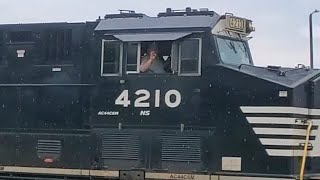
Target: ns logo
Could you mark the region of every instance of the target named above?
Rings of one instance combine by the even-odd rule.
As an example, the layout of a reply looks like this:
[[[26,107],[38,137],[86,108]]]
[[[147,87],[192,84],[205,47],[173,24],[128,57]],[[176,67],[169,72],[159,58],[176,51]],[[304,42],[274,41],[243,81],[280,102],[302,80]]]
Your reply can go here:
[[[151,112],[149,110],[147,111],[140,111],[140,116],[150,116]]]

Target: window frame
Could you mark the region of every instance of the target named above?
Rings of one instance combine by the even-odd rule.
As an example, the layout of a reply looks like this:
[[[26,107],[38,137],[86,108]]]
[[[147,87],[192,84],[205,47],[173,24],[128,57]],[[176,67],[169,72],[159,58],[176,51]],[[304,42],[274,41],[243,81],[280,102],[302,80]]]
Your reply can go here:
[[[123,42],[118,40],[110,40],[102,39],[101,56],[101,70],[100,74],[103,78],[104,77],[121,76],[122,75],[123,53]],[[104,68],[104,58],[105,42],[119,42],[120,44],[120,54],[119,58],[120,56],[119,63],[119,72],[117,73],[105,73],[103,72]]]
[[[128,45],[126,50],[126,74],[139,74],[140,72],[141,55],[141,42],[128,42]],[[137,51],[137,58],[136,56],[137,67],[136,71],[129,71],[127,70],[128,68],[128,48],[130,43],[135,44],[133,43],[137,43],[138,44]]]
[[[202,38],[187,38],[185,39],[179,43],[179,50],[178,54],[179,52],[178,63],[178,76],[201,76],[202,64]],[[199,44],[199,55],[198,59],[199,57],[198,66],[198,72],[194,73],[181,73],[181,65],[182,61],[181,56],[181,51],[182,47],[181,47],[184,40],[198,40]]]
[[[212,37],[213,35],[215,45],[217,52],[219,60],[222,64],[229,64],[234,65],[236,64],[227,63],[223,61],[221,57],[220,50],[218,42],[218,38],[234,41],[237,41],[245,43],[246,47],[247,45],[247,50],[248,56],[250,63],[250,65],[254,65],[254,62],[252,56],[250,47],[248,41],[241,39],[231,37],[227,36],[219,35],[214,35],[213,33]]]
[[[160,75],[164,76],[173,75],[177,73],[171,73],[167,72],[163,73],[144,73],[140,71],[141,62],[144,55],[142,52],[143,49],[141,48],[145,45],[144,43],[148,44],[151,42],[149,41],[129,41],[124,44],[126,48],[125,47],[124,57],[125,55],[124,61],[125,59],[124,70],[124,74],[131,75],[140,75],[147,76]],[[137,59],[138,66],[136,71],[127,71],[127,67],[128,63],[127,64],[128,52],[128,48],[129,43],[136,43],[138,44]],[[170,48],[170,53],[172,53],[173,43],[173,42],[177,42],[178,46],[179,45],[179,41],[164,41],[166,42],[170,42],[171,50]],[[172,60],[170,65],[171,67],[172,70]],[[156,42],[164,42],[162,41],[153,41]],[[179,60],[177,58],[177,65]],[[178,50],[177,51],[178,53]]]

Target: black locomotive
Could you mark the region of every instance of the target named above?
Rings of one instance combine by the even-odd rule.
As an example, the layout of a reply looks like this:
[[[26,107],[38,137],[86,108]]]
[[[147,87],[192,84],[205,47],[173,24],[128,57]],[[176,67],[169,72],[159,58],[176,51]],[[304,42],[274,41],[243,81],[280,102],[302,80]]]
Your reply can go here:
[[[207,9],[197,10],[189,8],[181,12],[170,9],[154,18],[131,11],[123,11],[119,14],[109,14],[92,22],[78,23],[55,23],[0,25],[0,177],[12,178],[43,177],[49,178],[144,179],[223,180],[245,179],[249,180],[315,178],[320,171],[320,71],[301,65],[294,68],[284,68],[275,66],[255,67],[248,46],[249,35],[254,29],[250,20],[227,14],[221,16]],[[141,73],[141,65],[149,52],[148,47],[157,45],[157,60],[164,66],[161,73]]]

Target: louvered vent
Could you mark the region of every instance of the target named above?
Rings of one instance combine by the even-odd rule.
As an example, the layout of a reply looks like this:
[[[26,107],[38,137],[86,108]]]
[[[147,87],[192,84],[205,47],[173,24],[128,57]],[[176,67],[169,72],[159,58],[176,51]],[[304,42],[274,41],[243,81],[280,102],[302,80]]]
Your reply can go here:
[[[37,151],[40,157],[41,156],[60,156],[60,155],[62,148],[61,141],[59,140],[38,140],[37,145]]]
[[[161,135],[162,141],[162,150],[161,157],[162,161],[166,161],[185,162],[200,162],[201,160],[200,136],[193,135],[171,134]]]
[[[102,139],[102,158],[105,159],[109,159],[128,160],[136,160],[138,159],[139,149],[139,137],[135,135],[126,133],[116,133],[114,134],[103,134]]]

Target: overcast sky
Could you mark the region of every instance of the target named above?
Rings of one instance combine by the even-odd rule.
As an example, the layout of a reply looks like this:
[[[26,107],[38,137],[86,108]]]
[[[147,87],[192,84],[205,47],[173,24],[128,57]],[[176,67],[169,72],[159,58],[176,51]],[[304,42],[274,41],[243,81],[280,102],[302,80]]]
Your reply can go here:
[[[264,66],[270,64],[275,65],[288,66],[292,67],[300,63],[309,65],[309,41],[308,18],[309,14],[316,8],[320,8],[320,0],[157,0],[118,0],[114,1],[108,0],[0,0],[0,23],[11,23],[44,22],[74,22],[95,20],[99,16],[103,16],[107,13],[116,13],[120,9],[129,9],[144,13],[150,16],[156,16],[158,12],[163,11],[168,7],[175,9],[182,9],[186,7],[199,8],[206,7],[220,14],[227,12],[253,20],[256,31],[252,35],[253,39],[249,41],[255,64]],[[320,13],[314,15],[314,34],[315,66],[320,68]]]

